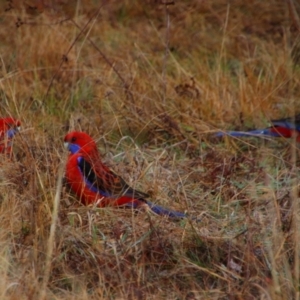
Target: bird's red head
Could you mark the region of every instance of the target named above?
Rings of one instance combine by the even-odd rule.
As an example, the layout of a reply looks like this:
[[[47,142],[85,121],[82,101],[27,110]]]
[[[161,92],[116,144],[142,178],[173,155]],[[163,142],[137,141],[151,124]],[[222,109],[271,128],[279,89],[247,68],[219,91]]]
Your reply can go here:
[[[86,152],[97,149],[96,143],[94,141],[89,135],[83,132],[80,132],[74,131],[67,134],[64,139],[64,143],[66,147],[70,152],[74,154],[80,150],[84,150]]]
[[[21,122],[18,120],[11,117],[6,117],[8,118],[4,118],[3,120],[6,125],[7,123],[7,126],[12,127],[19,127],[21,126]]]
[[[0,119],[0,124],[2,127],[6,127],[6,129],[15,128],[17,128],[21,126],[21,122],[18,120],[11,117],[7,117],[7,118]]]
[[[22,123],[18,120],[11,117],[7,117],[7,118],[0,119],[0,136],[3,136],[6,132],[8,136],[10,138],[11,138],[19,131],[21,124]]]

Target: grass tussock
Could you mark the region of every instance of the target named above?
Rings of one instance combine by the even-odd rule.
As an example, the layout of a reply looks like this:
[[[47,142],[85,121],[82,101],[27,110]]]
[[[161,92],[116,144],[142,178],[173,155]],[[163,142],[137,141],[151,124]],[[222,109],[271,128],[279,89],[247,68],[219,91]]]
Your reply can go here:
[[[0,2],[0,116],[12,115],[22,121],[22,132],[14,140],[14,160],[0,157],[0,299],[299,299],[299,224],[298,149],[293,140],[247,138],[216,140],[210,135],[217,130],[240,129],[267,126],[269,120],[292,115],[300,111],[299,59],[300,5],[295,1],[178,1],[174,2],[154,1],[34,1],[9,0]],[[68,130],[84,130],[95,138],[106,163],[114,168],[132,186],[150,194],[154,202],[200,218],[201,222],[190,220],[173,221],[153,214],[146,210],[136,211],[107,208],[85,207],[66,189],[60,177],[66,158],[61,141]]]

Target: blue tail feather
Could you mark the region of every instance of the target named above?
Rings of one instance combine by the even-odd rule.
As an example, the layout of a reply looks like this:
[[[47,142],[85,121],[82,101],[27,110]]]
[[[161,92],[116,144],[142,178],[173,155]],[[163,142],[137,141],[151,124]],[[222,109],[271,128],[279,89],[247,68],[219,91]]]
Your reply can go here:
[[[152,211],[158,215],[167,216],[171,218],[184,218],[188,217],[184,213],[171,210],[155,204],[149,201],[142,202],[146,204],[147,204]],[[126,203],[126,207],[138,208],[141,203],[136,202]]]
[[[254,130],[248,131],[244,131],[246,132],[240,131],[235,131],[219,132],[215,134],[216,137],[220,137],[229,136],[234,137],[259,136],[264,136],[279,137],[281,136],[279,133],[270,131],[269,127],[265,129]]]
[[[184,213],[171,210],[158,205],[156,205],[148,201],[147,202],[148,206],[150,207],[153,212],[159,215],[167,216],[171,218],[184,218],[188,217]]]

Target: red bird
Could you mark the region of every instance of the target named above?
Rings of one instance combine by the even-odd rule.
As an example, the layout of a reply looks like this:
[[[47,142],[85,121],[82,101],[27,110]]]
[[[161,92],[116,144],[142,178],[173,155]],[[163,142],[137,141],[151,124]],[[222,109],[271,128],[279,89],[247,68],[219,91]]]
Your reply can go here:
[[[235,137],[244,137],[248,136],[249,137],[253,136],[258,137],[270,136],[271,137],[280,137],[291,138],[292,136],[296,136],[296,141],[300,143],[300,114],[292,118],[287,118],[275,120],[271,121],[272,126],[264,129],[253,130],[247,131],[234,131],[220,132],[216,133],[216,137],[230,136]]]
[[[11,154],[12,148],[12,139],[14,136],[19,130],[21,125],[20,121],[10,117],[0,119],[0,153],[2,153]]]
[[[148,195],[132,188],[119,176],[110,170],[107,166],[102,163],[100,155],[95,142],[89,135],[83,132],[78,132],[74,131],[66,135],[64,139],[66,148],[71,152],[66,165],[66,180],[71,189],[85,205],[96,203],[99,207],[114,206],[125,206],[135,208],[143,204],[148,205],[151,210],[157,214],[177,218],[183,218],[187,216],[184,213],[173,211],[154,204],[145,199]]]

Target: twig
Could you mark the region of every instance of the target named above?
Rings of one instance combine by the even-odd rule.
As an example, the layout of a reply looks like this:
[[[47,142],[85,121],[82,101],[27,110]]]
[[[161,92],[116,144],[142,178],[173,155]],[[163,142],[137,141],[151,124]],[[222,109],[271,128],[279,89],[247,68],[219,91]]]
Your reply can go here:
[[[121,75],[114,65],[99,48],[88,36],[87,39],[91,44],[100,54],[105,61],[113,70],[122,82],[124,87],[126,96],[129,96],[130,100],[133,100],[133,96],[129,89],[129,85]],[[72,18],[71,22],[79,29],[80,29],[80,27]]]
[[[48,242],[47,249],[46,257],[45,270],[41,289],[39,299],[43,300],[46,296],[46,291],[49,280],[51,268],[53,249],[54,248],[55,234],[57,224],[59,207],[60,199],[61,195],[63,178],[64,170],[64,164],[62,164],[59,171],[56,192],[54,201],[54,205],[52,215],[52,220]],[[62,160],[65,161],[65,159]]]
[[[288,4],[289,11],[290,13],[291,19],[293,23],[299,32],[300,32],[300,20],[294,5],[293,0],[287,0]]]
[[[166,24],[165,46],[165,52],[163,62],[162,78],[163,82],[163,103],[165,104],[167,89],[166,70],[167,66],[167,62],[169,55],[169,48],[170,30],[170,15],[168,7],[168,3],[164,3],[165,5]]]
[[[100,10],[103,6],[102,4],[95,13],[88,21],[81,30],[71,45],[68,50],[62,57],[62,59],[59,66],[57,70],[51,79],[50,83],[48,87],[45,95],[43,100],[42,101],[42,105],[44,105],[47,97],[49,93],[51,87],[52,87],[54,80],[58,74],[63,64],[67,61],[67,57],[70,52],[79,38],[85,31],[87,27],[91,22],[93,19],[97,17],[100,11]],[[71,20],[72,22],[72,19]]]

